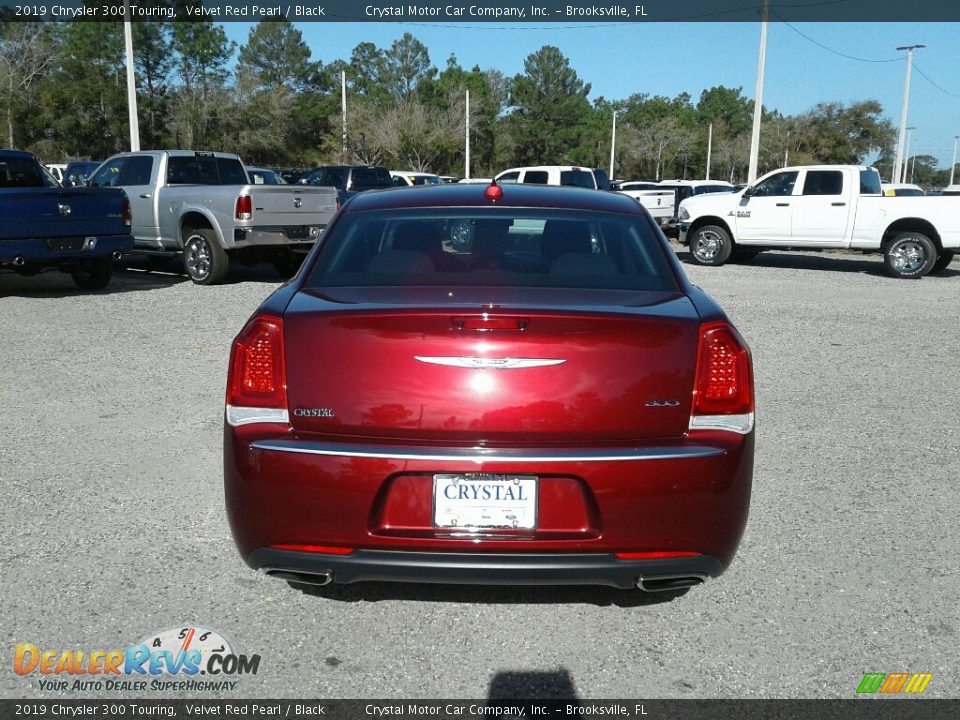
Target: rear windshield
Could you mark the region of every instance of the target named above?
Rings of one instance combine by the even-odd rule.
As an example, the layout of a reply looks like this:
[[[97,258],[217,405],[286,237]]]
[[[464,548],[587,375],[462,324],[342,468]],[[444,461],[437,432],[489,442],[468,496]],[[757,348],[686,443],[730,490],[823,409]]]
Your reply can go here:
[[[27,187],[57,187],[56,181],[46,173],[42,171],[38,163],[29,158],[23,157],[0,157],[0,187],[8,188]]]
[[[572,170],[568,171],[561,171],[560,176],[560,184],[563,186],[574,186],[595,189],[596,185],[593,173],[586,170]]]
[[[563,210],[515,209],[432,208],[409,210],[385,210],[345,214],[326,236],[316,264],[305,287],[450,286],[477,286],[676,291],[676,279],[659,241],[644,216],[575,212]]]
[[[387,170],[381,167],[359,167],[353,169],[351,189],[356,191],[378,188],[383,188],[392,187],[392,179]]]
[[[170,157],[168,164],[167,182],[171,185],[185,184],[196,185],[245,185],[249,183],[240,159],[216,157],[209,155],[199,154],[195,156],[178,156]]]

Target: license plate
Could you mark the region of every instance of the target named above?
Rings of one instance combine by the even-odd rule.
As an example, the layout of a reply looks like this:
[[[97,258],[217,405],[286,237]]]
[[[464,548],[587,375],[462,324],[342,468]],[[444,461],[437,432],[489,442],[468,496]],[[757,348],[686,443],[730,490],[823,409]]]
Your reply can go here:
[[[538,481],[537,476],[475,473],[461,474],[434,474],[434,525],[439,528],[487,529],[494,528],[535,529],[537,521],[537,503]]]

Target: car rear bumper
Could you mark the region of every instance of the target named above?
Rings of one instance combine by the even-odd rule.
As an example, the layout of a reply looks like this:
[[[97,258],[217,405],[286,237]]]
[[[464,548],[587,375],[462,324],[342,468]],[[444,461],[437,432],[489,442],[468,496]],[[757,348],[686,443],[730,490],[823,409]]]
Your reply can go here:
[[[624,589],[639,587],[651,591],[677,589],[694,585],[721,574],[724,569],[717,559],[707,555],[678,558],[641,560],[621,559],[612,554],[457,553],[371,550],[356,550],[347,555],[289,551],[263,547],[256,550],[245,559],[248,565],[273,577],[306,584],[349,583],[364,581],[502,585],[604,585]]]
[[[255,424],[224,427],[224,463],[226,506],[234,538],[242,557],[255,567],[266,567],[268,558],[307,563],[293,568],[318,568],[313,554],[275,555],[276,547],[335,546],[354,550],[351,555],[334,557],[339,582],[367,579],[435,579],[448,573],[459,583],[470,573],[449,560],[460,554],[497,560],[488,570],[480,560],[480,575],[522,583],[528,569],[533,582],[549,583],[561,579],[624,586],[626,576],[643,569],[643,563],[627,566],[614,553],[703,556],[710,561],[683,558],[681,571],[700,573],[698,562],[709,562],[705,576],[717,576],[732,560],[747,521],[751,489],[754,435],[719,431],[691,431],[684,440],[635,448],[541,449],[416,448],[303,438],[282,425]],[[537,524],[532,530],[492,529],[476,532],[434,526],[435,475],[476,473],[532,475],[538,477]],[[380,568],[382,557],[366,553],[400,551],[399,562]],[[501,556],[518,557],[532,557],[532,565],[496,564]],[[415,569],[423,553],[429,569]]]
[[[20,258],[27,263],[50,265],[113,255],[116,252],[129,252],[133,247],[133,238],[128,235],[97,235],[91,236],[65,238],[6,240],[0,241],[0,265],[12,264],[14,260]]]
[[[234,247],[238,249],[261,246],[300,246],[308,250],[317,242],[326,228],[327,223],[298,226],[259,226],[248,228],[235,228],[233,237]]]

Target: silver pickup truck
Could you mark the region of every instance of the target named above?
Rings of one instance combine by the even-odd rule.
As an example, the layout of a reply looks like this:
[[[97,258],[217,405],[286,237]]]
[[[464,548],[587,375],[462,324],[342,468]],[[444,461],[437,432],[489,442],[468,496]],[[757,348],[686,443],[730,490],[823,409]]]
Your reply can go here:
[[[233,258],[247,265],[270,260],[282,275],[289,276],[295,272],[303,258],[320,236],[337,210],[337,192],[334,188],[251,184],[239,156],[227,153],[169,150],[120,153],[109,158],[90,176],[89,185],[97,187],[119,187],[125,190],[132,204],[134,252],[163,257],[182,252],[185,270],[195,284],[208,285],[223,281]]]

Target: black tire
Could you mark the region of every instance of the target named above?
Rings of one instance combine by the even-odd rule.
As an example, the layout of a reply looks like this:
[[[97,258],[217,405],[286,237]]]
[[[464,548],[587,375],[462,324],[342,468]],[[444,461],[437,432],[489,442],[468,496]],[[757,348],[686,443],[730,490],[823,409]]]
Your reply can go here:
[[[218,241],[213,230],[203,228],[189,231],[184,241],[183,262],[186,273],[195,284],[202,285],[213,285],[219,283],[226,277],[229,267],[229,257]]]
[[[276,271],[282,278],[287,279],[291,278],[296,274],[306,256],[298,253],[287,252],[277,256],[273,260],[273,265]]]
[[[82,261],[81,264],[71,269],[70,273],[73,280],[80,289],[90,291],[100,290],[106,287],[112,278],[113,270],[113,258],[106,256]]]
[[[733,248],[733,244],[729,234],[723,227],[712,225],[705,225],[696,229],[689,240],[690,258],[697,264],[709,266],[719,266],[724,264],[730,257]]]
[[[940,273],[948,267],[954,258],[955,253],[951,251],[944,251],[939,254],[930,271],[930,274]]]
[[[732,251],[729,259],[731,262],[742,263],[748,262],[754,259],[762,251],[758,250],[740,247],[735,247]]]
[[[884,263],[888,273],[894,277],[902,279],[919,279],[929,273],[938,259],[938,253],[935,245],[925,234],[914,232],[901,232],[894,236],[884,249]]]

